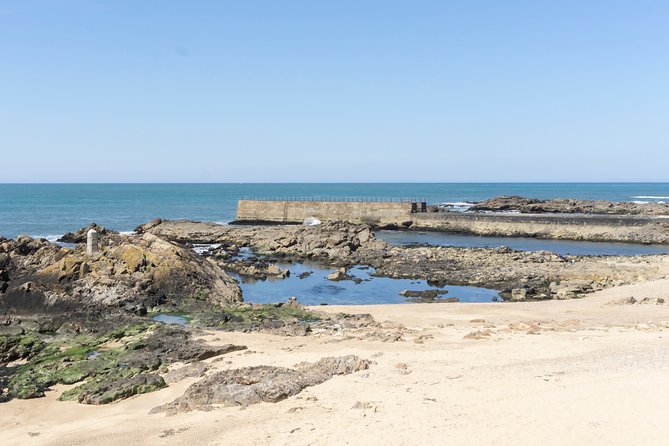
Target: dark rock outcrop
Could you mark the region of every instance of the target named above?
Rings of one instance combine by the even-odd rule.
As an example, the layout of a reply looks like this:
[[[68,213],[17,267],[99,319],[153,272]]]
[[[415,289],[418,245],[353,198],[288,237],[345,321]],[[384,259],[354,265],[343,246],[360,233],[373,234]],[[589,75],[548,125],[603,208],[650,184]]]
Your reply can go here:
[[[457,298],[442,298],[441,296],[448,294],[448,290],[439,290],[433,289],[431,290],[404,290],[400,292],[400,295],[407,297],[409,301],[417,303],[424,303],[447,302],[454,303],[452,302],[457,302],[460,300]]]
[[[191,331],[177,325],[162,325],[152,334],[144,340],[130,346],[135,351],[127,355],[123,363],[129,367],[140,367],[144,364],[155,363],[160,364],[176,362],[187,362],[200,361],[235,351],[246,350],[246,346],[227,344],[220,346],[212,346],[201,340],[193,340]],[[148,361],[149,357],[154,359]]]
[[[429,298],[433,299],[441,295],[447,294],[449,292],[446,290],[404,290],[399,293],[404,297],[417,298]]]
[[[63,243],[69,243],[73,244],[80,243],[86,243],[87,239],[87,234],[90,229],[94,229],[98,234],[99,236],[106,235],[115,234],[119,233],[116,231],[110,230],[103,227],[95,223],[93,223],[86,227],[80,229],[74,233],[69,232],[60,237],[57,241]]]
[[[600,200],[556,199],[546,200],[527,198],[519,196],[502,196],[490,199],[477,204],[468,210],[473,211],[490,211],[497,212],[512,211],[535,214],[542,213],[562,213],[571,214],[575,213],[590,214],[642,215],[669,215],[669,204],[653,202],[645,203],[623,202],[615,202]]]
[[[203,377],[208,369],[209,369],[209,365],[203,362],[196,362],[170,371],[163,377],[167,383],[173,383],[178,382],[186,378],[193,377]]]
[[[369,226],[344,222],[331,222],[316,226],[225,226],[208,223],[185,221],[162,221],[158,223],[150,223],[137,228],[137,232],[150,233],[165,239],[180,243],[197,243],[222,244],[226,246],[251,247],[257,254],[318,259],[342,265],[352,264],[356,252],[361,249],[381,249],[387,244],[376,239]]]
[[[232,271],[246,277],[250,277],[257,280],[264,280],[270,277],[276,279],[283,279],[290,276],[290,270],[281,269],[275,265],[265,261],[257,261],[252,259],[250,260],[226,261],[222,263],[219,262],[219,265],[224,266],[225,271]]]

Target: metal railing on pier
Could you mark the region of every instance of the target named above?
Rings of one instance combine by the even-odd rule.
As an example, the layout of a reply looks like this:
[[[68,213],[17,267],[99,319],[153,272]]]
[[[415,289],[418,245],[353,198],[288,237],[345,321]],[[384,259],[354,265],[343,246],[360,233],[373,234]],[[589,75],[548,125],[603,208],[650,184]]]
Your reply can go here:
[[[272,201],[311,202],[359,202],[364,203],[383,202],[406,203],[417,203],[426,202],[426,200],[422,198],[409,198],[387,197],[370,197],[348,196],[341,197],[329,196],[320,196],[316,197],[312,196],[306,197],[283,197],[279,196],[275,197],[267,196],[241,196],[240,200],[261,201]]]

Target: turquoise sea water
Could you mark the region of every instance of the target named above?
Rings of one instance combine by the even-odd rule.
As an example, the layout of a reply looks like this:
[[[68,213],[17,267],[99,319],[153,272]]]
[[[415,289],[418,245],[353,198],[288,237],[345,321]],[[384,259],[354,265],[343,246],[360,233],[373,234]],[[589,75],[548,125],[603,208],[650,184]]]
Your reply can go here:
[[[0,236],[13,238],[20,234],[44,237],[52,239],[66,232],[75,230],[94,222],[119,231],[131,231],[138,225],[156,217],[172,219],[188,219],[223,222],[234,220],[237,200],[244,196],[301,197],[396,197],[421,198],[433,203],[478,201],[500,195],[520,195],[539,198],[554,198],[563,197],[620,201],[669,201],[669,183],[464,183],[416,184],[395,183],[391,184],[0,184]]]

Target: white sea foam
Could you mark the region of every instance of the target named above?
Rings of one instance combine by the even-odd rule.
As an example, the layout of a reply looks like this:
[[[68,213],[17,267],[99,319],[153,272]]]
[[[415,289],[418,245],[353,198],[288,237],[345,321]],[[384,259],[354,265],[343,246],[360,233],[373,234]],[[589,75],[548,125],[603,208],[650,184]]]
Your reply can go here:
[[[446,208],[453,211],[460,211],[458,212],[466,211],[470,208],[476,204],[477,203],[467,202],[444,202],[440,204],[440,207]]]
[[[631,198],[640,199],[649,199],[656,200],[669,199],[669,196],[647,196],[643,195],[645,196],[634,196]]]
[[[471,206],[475,205],[475,203],[469,202],[445,202],[441,204],[444,206]]]
[[[194,244],[192,249],[198,254],[203,254],[213,249],[215,249],[221,246],[221,244]]]
[[[45,239],[50,242],[54,243],[60,238],[64,235],[62,234],[57,235],[49,234],[47,235],[30,235],[31,238],[38,239]]]
[[[49,234],[45,235],[30,235],[28,236],[34,239],[45,239],[51,243],[56,243],[54,244],[58,245],[62,247],[73,248],[77,247],[75,243],[70,243],[58,242],[57,240],[61,238],[64,234],[55,235],[53,234]]]
[[[123,235],[136,235],[136,232],[134,231],[120,231],[119,233]]]

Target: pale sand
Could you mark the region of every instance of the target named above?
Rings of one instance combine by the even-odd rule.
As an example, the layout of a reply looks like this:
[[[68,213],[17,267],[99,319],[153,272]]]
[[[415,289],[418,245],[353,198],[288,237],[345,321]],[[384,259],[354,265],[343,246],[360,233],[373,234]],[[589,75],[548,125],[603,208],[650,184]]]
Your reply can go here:
[[[609,289],[580,300],[508,304],[427,304],[331,307],[319,308],[328,311],[369,312],[378,320],[393,320],[417,331],[405,334],[402,341],[385,343],[374,339],[356,340],[329,335],[289,338],[261,334],[215,333],[208,340],[247,345],[253,353],[237,352],[213,363],[218,369],[261,364],[291,366],[301,361],[315,361],[324,356],[354,354],[375,361],[368,371],[337,377],[278,404],[260,404],[243,409],[226,407],[209,412],[195,412],[173,416],[148,415],[149,409],[175,399],[197,378],[188,379],[163,390],[107,406],[95,407],[55,400],[61,388],[41,400],[15,401],[0,405],[0,444],[104,445],[109,444],[295,444],[352,444],[546,445],[585,444],[653,445],[668,444],[669,424],[666,420],[669,387],[669,305],[608,305],[610,301],[626,297],[664,297],[669,304],[669,279]],[[487,324],[492,333],[487,339],[462,339],[465,334],[482,329]],[[542,329],[516,325],[517,330],[509,330],[509,323],[540,321]],[[419,344],[414,341],[421,335],[432,335]],[[359,401],[363,408],[352,408]],[[405,362],[406,370],[396,366]]]

